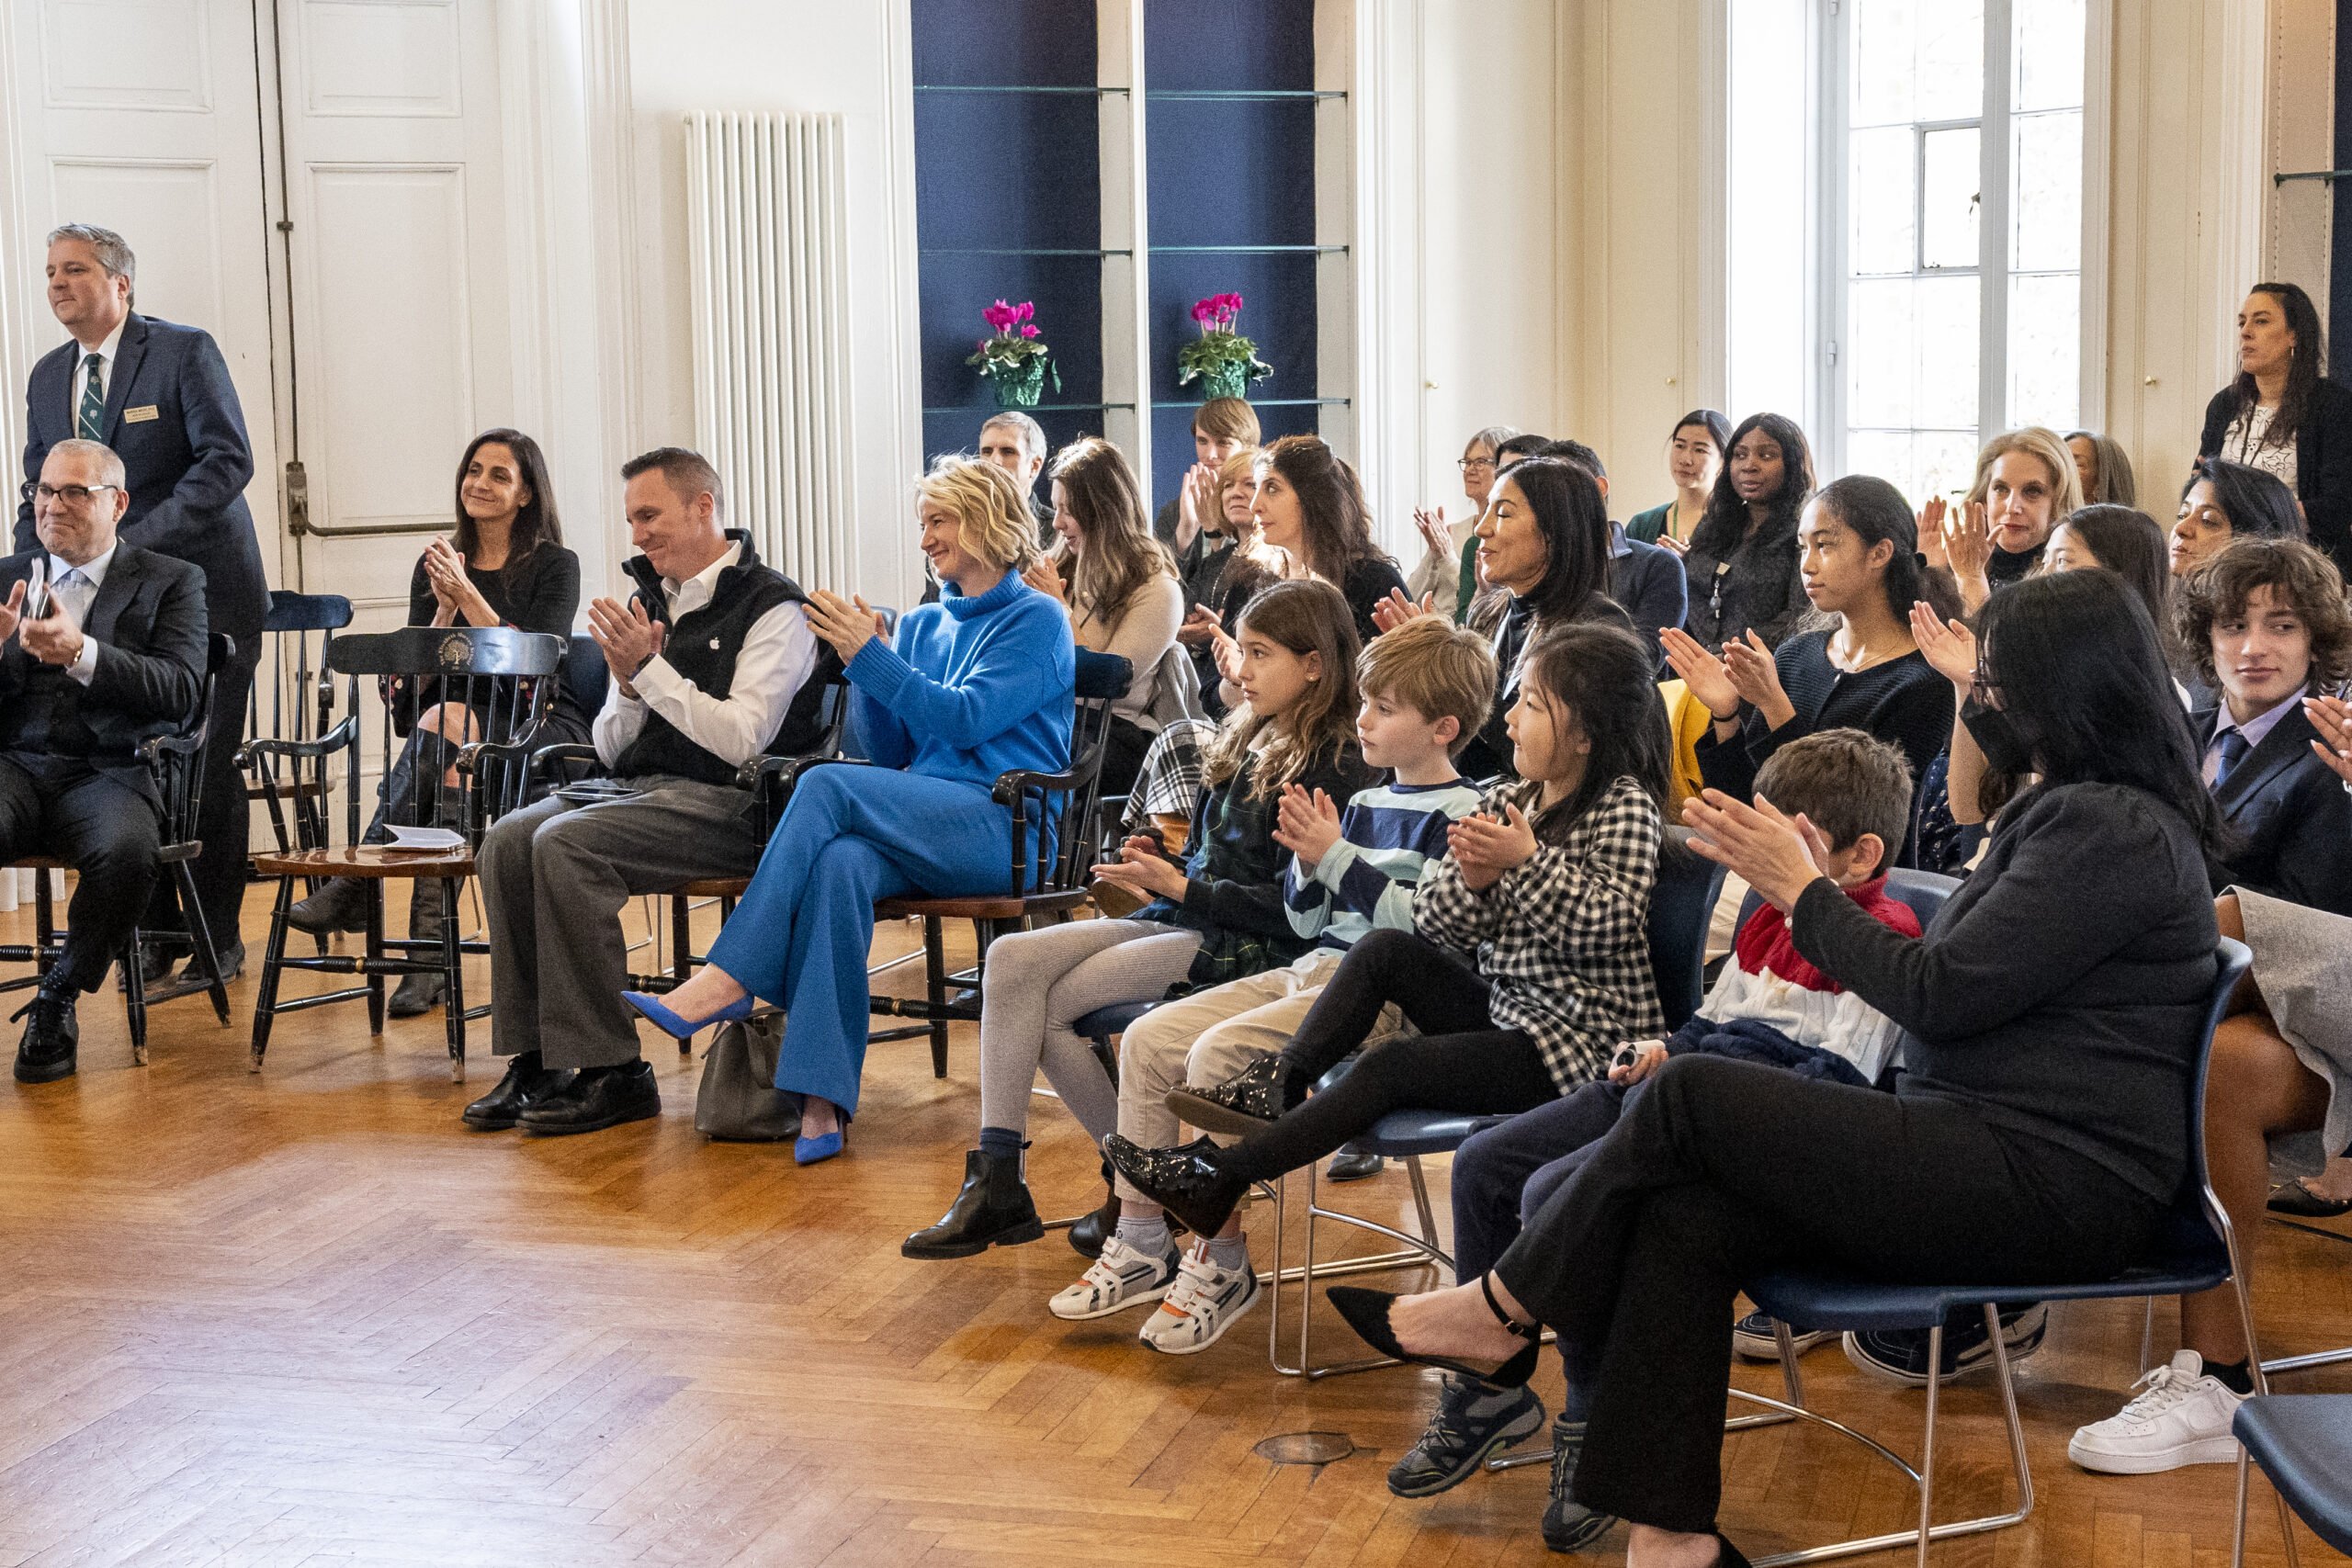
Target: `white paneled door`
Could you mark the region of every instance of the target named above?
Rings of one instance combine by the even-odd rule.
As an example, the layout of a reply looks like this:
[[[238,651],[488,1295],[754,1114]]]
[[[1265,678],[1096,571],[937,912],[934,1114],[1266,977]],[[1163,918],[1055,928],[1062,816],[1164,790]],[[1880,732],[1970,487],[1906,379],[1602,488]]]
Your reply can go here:
[[[33,361],[66,339],[47,306],[41,278],[45,234],[60,222],[87,221],[120,231],[137,255],[135,308],[145,314],[205,328],[221,348],[244,408],[256,463],[247,497],[266,542],[277,535],[277,503],[269,286],[254,10],[248,0],[20,0],[9,9],[7,39],[19,110],[12,164],[24,218],[6,262],[20,329],[10,334],[14,374],[4,389],[11,489],[22,447],[24,378]],[[263,551],[275,574],[275,551]]]
[[[485,425],[505,423],[513,404],[495,29],[492,0],[276,0],[294,358],[300,370],[294,392],[311,525],[324,531],[447,526],[453,515],[453,473],[465,442]],[[422,535],[330,534],[307,546],[314,577],[393,579],[403,592]]]

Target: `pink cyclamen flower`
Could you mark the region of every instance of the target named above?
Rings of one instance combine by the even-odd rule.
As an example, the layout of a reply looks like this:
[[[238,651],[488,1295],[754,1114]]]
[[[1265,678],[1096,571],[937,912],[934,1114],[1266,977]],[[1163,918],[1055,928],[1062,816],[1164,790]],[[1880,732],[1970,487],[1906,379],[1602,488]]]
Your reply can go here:
[[[1014,309],[1014,321],[1027,321],[1033,319],[1035,314],[1034,302],[1023,301]]]
[[[1022,328],[1022,336],[1033,339],[1039,335],[1039,330],[1035,324],[1023,324]]]

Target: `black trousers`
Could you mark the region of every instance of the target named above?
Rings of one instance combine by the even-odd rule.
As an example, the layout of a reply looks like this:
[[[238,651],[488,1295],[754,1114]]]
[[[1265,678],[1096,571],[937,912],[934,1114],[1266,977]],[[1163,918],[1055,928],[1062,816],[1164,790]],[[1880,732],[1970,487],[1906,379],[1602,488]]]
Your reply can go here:
[[[1715,1525],[1734,1299],[1747,1280],[1770,1268],[1812,1263],[1841,1265],[1892,1282],[2032,1284],[2107,1278],[2143,1248],[2163,1206],[2088,1159],[2031,1137],[1989,1127],[1967,1101],[1838,1086],[1725,1057],[1694,1055],[1670,1059],[1502,1256],[1494,1270],[1528,1313],[1581,1346],[1599,1371],[1574,1495],[1589,1507],[1665,1529],[1702,1533]]]
[[[0,757],[0,864],[31,854],[62,859],[79,873],[69,908],[62,959],[49,976],[51,984],[81,991],[96,990],[145,908],[157,876],[161,826],[159,810],[136,788],[76,759]]]
[[[219,673],[209,719],[210,741],[206,753],[198,834],[204,851],[190,869],[215,949],[226,950],[241,941],[241,914],[246,886],[251,814],[243,775],[235,765],[235,753],[243,737],[250,692],[266,634],[238,637],[234,654]],[[151,929],[186,930],[175,881],[164,878],[155,889],[146,922]]]
[[[1488,1010],[1487,983],[1447,950],[1408,932],[1384,928],[1368,933],[1351,949],[1281,1055],[1297,1075],[1310,1081],[1344,1058],[1366,1038],[1384,1006],[1394,1001],[1420,1033],[1390,1041],[1366,1054],[1340,1082],[1218,1156],[1219,1168],[1250,1180],[1264,1179],[1309,1164],[1370,1129],[1392,1110],[1420,1109],[1471,1113],[1514,1113],[1552,1101],[1558,1093],[1535,1042],[1522,1031],[1496,1028]]]

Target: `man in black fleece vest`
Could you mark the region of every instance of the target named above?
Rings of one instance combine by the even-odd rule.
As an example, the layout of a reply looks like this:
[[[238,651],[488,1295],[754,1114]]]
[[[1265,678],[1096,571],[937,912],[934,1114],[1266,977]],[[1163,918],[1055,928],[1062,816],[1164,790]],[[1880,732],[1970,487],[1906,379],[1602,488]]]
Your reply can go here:
[[[632,540],[643,553],[626,563],[639,587],[627,604],[603,598],[590,605],[591,630],[605,653],[612,685],[593,733],[601,761],[629,795],[579,807],[555,795],[502,818],[485,836],[478,860],[491,936],[494,1054],[512,1058],[498,1088],[465,1109],[464,1121],[477,1128],[579,1134],[659,1114],[660,1095],[619,995],[627,984],[626,947],[617,915],[628,898],[697,879],[751,875],[762,853],[752,794],[734,783],[742,765],[762,754],[796,754],[819,743],[822,690],[839,664],[808,628],[800,588],[758,560],[747,534],[722,526],[718,474],[697,453],[666,446],[633,459],[622,468]]]

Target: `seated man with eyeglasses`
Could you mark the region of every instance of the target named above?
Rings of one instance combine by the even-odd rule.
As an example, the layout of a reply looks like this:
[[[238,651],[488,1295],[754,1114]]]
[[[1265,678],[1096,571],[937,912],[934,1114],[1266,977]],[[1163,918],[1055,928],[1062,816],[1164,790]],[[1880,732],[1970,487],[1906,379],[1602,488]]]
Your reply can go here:
[[[156,875],[164,807],[137,751],[141,741],[175,730],[192,716],[201,694],[208,630],[204,572],[194,565],[119,542],[117,531],[129,502],[122,460],[99,442],[73,438],[50,446],[38,480],[25,486],[40,547],[0,560],[0,865],[32,854],[58,857],[79,871],[62,959],[43,978],[32,1002],[13,1016],[28,1019],[14,1066],[17,1081],[42,1084],[76,1071],[75,998],[98,987],[146,907]]]

